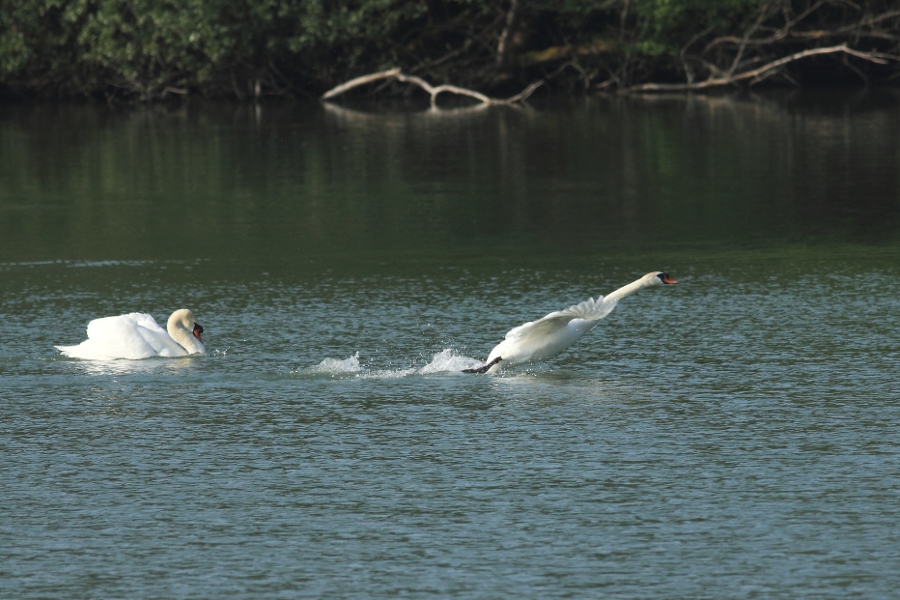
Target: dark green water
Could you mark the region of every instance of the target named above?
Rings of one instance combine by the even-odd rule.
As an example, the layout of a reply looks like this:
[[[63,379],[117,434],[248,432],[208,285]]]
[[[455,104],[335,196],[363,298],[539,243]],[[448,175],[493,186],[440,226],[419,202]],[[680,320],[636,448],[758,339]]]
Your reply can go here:
[[[440,113],[362,110],[301,104],[134,109],[63,105],[0,106],[0,522],[0,596],[22,598],[372,597],[885,598],[900,586],[896,523],[900,522],[900,377],[900,103],[895,93],[813,93],[753,97],[592,99],[543,106]],[[572,349],[554,360],[488,377],[457,372],[482,360],[511,327],[614,289],[659,268],[681,280],[676,288],[646,290],[627,300]],[[180,307],[191,307],[206,329],[207,357],[104,362],[63,359],[53,345],[80,343],[92,318],[144,310],[160,321]]]

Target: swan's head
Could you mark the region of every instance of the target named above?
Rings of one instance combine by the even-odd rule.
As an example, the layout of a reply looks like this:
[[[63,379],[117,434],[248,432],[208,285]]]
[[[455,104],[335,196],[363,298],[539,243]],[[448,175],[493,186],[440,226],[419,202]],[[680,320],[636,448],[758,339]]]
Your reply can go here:
[[[676,285],[678,282],[667,273],[659,271],[647,273],[644,279],[647,280],[647,285],[653,286],[664,285]]]
[[[188,331],[202,344],[202,338],[203,328],[196,320],[191,310],[187,309],[181,309],[174,312],[170,317],[167,324],[167,327],[171,333],[173,328],[176,328]]]

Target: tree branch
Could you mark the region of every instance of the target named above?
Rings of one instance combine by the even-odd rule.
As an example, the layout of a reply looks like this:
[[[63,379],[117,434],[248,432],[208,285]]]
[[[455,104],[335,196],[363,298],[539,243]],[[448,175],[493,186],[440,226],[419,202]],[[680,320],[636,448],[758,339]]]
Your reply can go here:
[[[504,27],[500,36],[497,48],[497,67],[503,67],[507,61],[509,46],[509,39],[514,29],[519,7],[519,0],[510,0],[510,6],[506,16]]]
[[[331,89],[321,96],[321,100],[330,100],[352,89],[378,81],[392,79],[400,82],[412,84],[422,89],[431,96],[431,107],[436,107],[437,97],[442,93],[450,93],[470,97],[485,105],[508,105],[523,102],[538,88],[543,84],[543,80],[539,80],[533,83],[517,95],[504,99],[493,98],[474,90],[446,84],[433,86],[423,79],[417,76],[403,74],[400,68],[396,68],[355,78]]]
[[[857,23],[840,27],[830,30],[818,30],[792,31],[793,27],[825,2],[819,1],[800,15],[788,22],[784,26],[769,37],[753,40],[732,36],[726,36],[715,38],[704,47],[701,54],[705,54],[715,47],[724,44],[751,46],[763,46],[776,42],[790,40],[819,39],[857,33],[861,35],[891,40],[896,40],[897,37],[883,31],[875,30],[864,32],[858,30],[866,27],[871,28],[884,21],[894,18],[900,18],[900,10],[891,11],[875,16],[862,19]]]
[[[886,64],[891,60],[900,61],[900,57],[876,52],[863,52],[849,48],[845,43],[836,46],[806,50],[792,54],[770,62],[760,67],[737,74],[728,74],[723,77],[712,76],[704,81],[695,83],[669,84],[656,84],[652,83],[633,86],[620,90],[624,93],[647,92],[682,91],[698,90],[729,85],[749,79],[755,83],[772,75],[782,67],[792,62],[812,56],[842,53],[879,64]]]
[[[402,72],[399,68],[366,75],[355,78],[331,89],[322,95],[321,99],[326,100],[340,95],[351,89],[384,79],[393,78]]]

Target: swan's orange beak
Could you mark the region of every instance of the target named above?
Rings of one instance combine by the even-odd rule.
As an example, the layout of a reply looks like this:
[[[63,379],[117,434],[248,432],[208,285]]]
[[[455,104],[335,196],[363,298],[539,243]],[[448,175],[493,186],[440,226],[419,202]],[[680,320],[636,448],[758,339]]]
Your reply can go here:
[[[195,322],[192,334],[202,343],[202,339],[201,335],[203,332],[203,327],[197,323]]]
[[[670,285],[674,285],[678,283],[675,279],[671,278],[668,274],[663,274],[662,277],[662,282],[665,284]]]

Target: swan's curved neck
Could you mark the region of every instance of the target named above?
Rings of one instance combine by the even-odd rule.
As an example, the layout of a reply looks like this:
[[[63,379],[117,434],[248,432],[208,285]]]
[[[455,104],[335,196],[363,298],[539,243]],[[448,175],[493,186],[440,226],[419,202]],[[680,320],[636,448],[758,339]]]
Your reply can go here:
[[[183,327],[172,323],[167,324],[168,333],[177,343],[183,347],[188,354],[192,354],[205,353],[205,347],[193,334]]]
[[[645,277],[643,277],[614,291],[604,297],[604,299],[611,300],[619,300],[635,293],[641,289],[649,285]]]

